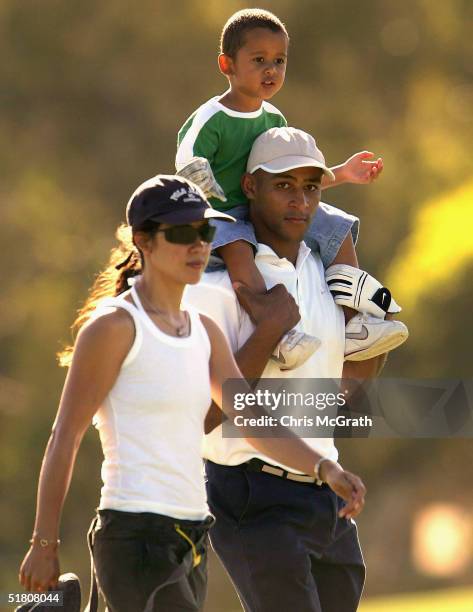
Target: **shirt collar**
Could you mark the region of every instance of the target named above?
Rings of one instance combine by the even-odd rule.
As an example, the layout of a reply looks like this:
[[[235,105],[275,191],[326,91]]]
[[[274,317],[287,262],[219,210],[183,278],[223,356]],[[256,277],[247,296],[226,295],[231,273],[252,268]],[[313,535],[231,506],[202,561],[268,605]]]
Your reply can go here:
[[[281,267],[288,267],[286,266],[294,267],[292,263],[286,258],[281,258],[276,254],[272,248],[267,245],[262,243],[258,243],[255,259],[269,263]],[[299,272],[303,266],[312,250],[302,241],[300,244],[299,250],[296,262],[295,270]]]

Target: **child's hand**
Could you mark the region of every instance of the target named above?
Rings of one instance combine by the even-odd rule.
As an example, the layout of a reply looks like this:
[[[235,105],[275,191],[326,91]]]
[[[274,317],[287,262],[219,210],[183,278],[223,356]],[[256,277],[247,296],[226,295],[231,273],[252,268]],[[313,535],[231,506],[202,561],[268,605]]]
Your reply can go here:
[[[215,197],[226,203],[226,198],[222,188],[215,179],[210,164],[206,158],[198,157],[192,157],[186,165],[179,169],[177,175],[182,176],[193,182],[199,186],[207,197]]]
[[[374,154],[367,151],[363,151],[355,154],[348,159],[343,165],[343,177],[345,182],[356,184],[368,184],[376,180],[383,170],[383,161],[381,157],[374,161],[370,161]]]

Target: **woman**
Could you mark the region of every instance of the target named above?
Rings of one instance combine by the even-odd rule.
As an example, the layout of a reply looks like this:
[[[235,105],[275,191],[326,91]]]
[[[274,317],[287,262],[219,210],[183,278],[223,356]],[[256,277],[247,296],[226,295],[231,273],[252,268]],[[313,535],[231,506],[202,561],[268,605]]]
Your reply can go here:
[[[213,520],[207,509],[200,450],[204,419],[212,399],[222,407],[222,384],[227,378],[239,379],[247,389],[221,331],[210,319],[191,310],[180,310],[184,286],[198,282],[207,262],[214,230],[208,223],[208,218],[232,219],[212,209],[199,189],[183,178],[159,175],[141,185],[132,196],[127,207],[128,227],[119,228],[120,246],[113,251],[109,266],[99,277],[75,325],[80,328],[74,348],[62,353],[62,362],[70,367],[40,475],[36,520],[31,545],[20,568],[20,581],[27,590],[43,591],[56,585],[59,573],[58,548],[59,519],[81,439],[93,417],[99,431],[104,454],[102,477],[104,482],[98,514],[91,530],[96,577],[110,612],[150,610],[201,610],[206,588],[205,561],[206,532]],[[314,472],[348,502],[342,512],[345,517],[355,516],[362,510],[365,489],[361,480],[316,453],[294,436],[276,439],[248,438],[257,449],[308,474]],[[129,290],[128,279],[135,276],[136,281]]]

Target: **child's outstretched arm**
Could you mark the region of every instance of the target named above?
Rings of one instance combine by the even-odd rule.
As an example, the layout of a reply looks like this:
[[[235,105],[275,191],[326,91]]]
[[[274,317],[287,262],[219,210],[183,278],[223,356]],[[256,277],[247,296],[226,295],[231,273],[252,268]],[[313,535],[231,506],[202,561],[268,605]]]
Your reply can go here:
[[[321,188],[324,189],[345,183],[360,184],[368,184],[376,180],[383,170],[383,161],[381,157],[373,161],[374,153],[367,151],[362,151],[353,155],[343,163],[331,168],[335,176],[335,181],[331,181],[324,175],[322,179],[322,183]]]

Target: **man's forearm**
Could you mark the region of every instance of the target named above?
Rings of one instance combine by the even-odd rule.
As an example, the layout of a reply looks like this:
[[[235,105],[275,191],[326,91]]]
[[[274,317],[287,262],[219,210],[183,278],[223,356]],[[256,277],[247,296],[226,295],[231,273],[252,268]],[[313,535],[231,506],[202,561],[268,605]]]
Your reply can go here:
[[[253,333],[244,345],[235,355],[235,359],[244,377],[249,381],[260,378],[266,365],[283,334],[281,331],[276,328],[273,321],[264,321],[257,325]]]

